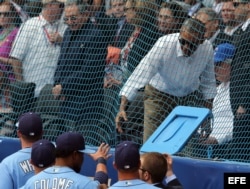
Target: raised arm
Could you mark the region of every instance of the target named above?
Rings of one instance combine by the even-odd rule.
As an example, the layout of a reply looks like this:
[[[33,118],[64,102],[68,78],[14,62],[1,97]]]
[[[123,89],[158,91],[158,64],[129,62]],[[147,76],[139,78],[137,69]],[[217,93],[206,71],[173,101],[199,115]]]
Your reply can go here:
[[[11,65],[13,69],[15,76],[16,80],[20,80],[19,81],[23,80],[22,75],[22,62],[15,58],[8,58],[0,57],[0,62]]]
[[[96,166],[96,171],[94,180],[98,180],[101,184],[107,184],[108,182],[108,174],[106,162],[109,157],[111,157],[111,154],[109,154],[110,146],[108,144],[102,143],[99,147],[96,153],[90,155],[95,162],[96,160],[97,165]]]

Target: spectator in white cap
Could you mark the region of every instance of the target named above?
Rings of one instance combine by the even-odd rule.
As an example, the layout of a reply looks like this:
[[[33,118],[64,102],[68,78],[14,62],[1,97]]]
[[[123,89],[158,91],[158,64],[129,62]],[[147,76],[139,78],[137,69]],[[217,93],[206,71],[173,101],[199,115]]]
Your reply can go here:
[[[151,189],[158,188],[156,187],[141,180],[140,181],[139,170],[141,165],[138,145],[130,141],[124,141],[116,146],[115,151],[114,163],[113,164],[118,173],[118,182],[115,183],[108,189],[132,188],[135,189]]]
[[[2,161],[0,165],[1,175],[0,184],[0,188],[9,189],[15,189],[19,188],[24,185],[27,180],[34,175],[34,167],[30,164],[31,148],[32,144],[42,138],[43,131],[42,118],[37,114],[32,112],[28,112],[21,115],[18,121],[17,126],[17,134],[21,142],[21,147],[22,149],[11,155],[7,157]]]
[[[216,79],[221,83],[217,87],[217,93],[214,99],[213,104],[212,112],[214,117],[214,123],[212,132],[208,138],[205,143],[212,144],[222,144],[227,142],[232,139],[233,119],[234,118],[233,113],[231,108],[229,92],[230,78],[231,65],[232,59],[235,53],[235,46],[228,43],[224,43],[219,45],[215,49],[214,57],[215,69]]]
[[[55,165],[47,168],[27,181],[27,182],[23,188],[25,189],[44,188],[53,188],[84,189],[96,189],[101,187],[107,184],[108,178],[107,172],[106,161],[110,156],[109,151],[110,148],[109,145],[102,143],[96,152],[90,149],[85,149],[85,141],[82,135],[78,133],[74,132],[67,132],[57,137],[56,142],[56,156]],[[96,173],[94,179],[94,181],[83,175],[79,174],[84,158],[85,153],[90,155],[97,163],[96,168]]]

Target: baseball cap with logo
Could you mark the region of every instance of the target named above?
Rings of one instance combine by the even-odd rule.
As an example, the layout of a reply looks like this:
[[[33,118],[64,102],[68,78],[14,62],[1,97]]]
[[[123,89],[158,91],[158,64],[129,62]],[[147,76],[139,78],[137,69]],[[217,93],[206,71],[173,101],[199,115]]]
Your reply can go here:
[[[129,170],[129,169],[138,168],[140,161],[140,157],[138,145],[134,143],[131,141],[124,141],[117,145],[115,149],[115,163],[118,169]]]
[[[235,46],[229,43],[223,43],[219,45],[215,48],[214,55],[214,62],[216,63],[223,62],[227,60],[232,60],[233,57],[235,52]],[[231,61],[226,61],[229,63],[231,63]]]
[[[42,134],[43,130],[43,126],[41,117],[37,114],[33,112],[29,112],[25,113],[20,116],[16,125],[18,130],[24,135],[27,136],[38,136]]]
[[[42,139],[37,141],[32,145],[31,158],[32,164],[36,166],[41,168],[45,168],[51,165],[55,162],[55,145],[49,141],[44,139]]]
[[[86,149],[85,146],[85,142],[84,138],[80,133],[74,132],[67,132],[58,136],[56,140],[56,149],[58,150],[73,151],[71,152],[76,151],[89,154],[94,153],[95,153],[95,151],[90,149]]]

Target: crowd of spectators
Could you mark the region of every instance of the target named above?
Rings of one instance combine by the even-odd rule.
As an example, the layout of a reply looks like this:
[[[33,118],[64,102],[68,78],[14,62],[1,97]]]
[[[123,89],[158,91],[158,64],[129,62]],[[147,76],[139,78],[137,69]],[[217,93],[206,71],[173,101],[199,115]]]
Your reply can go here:
[[[87,144],[95,145],[94,140],[99,141],[98,135],[108,143],[115,145],[118,141],[129,140],[142,145],[172,110],[177,105],[200,106],[209,108],[213,112],[214,103],[223,105],[223,98],[220,92],[221,82],[218,78],[218,62],[214,61],[214,52],[223,44],[234,45],[236,50],[230,64],[230,86],[228,83],[231,117],[229,125],[233,125],[232,138],[227,143],[235,149],[232,153],[232,159],[248,159],[250,142],[249,95],[249,29],[250,5],[249,0],[235,0],[209,1],[187,0],[183,1],[145,0],[73,0],[7,1],[0,2],[0,67],[1,109],[9,108],[16,113],[11,119],[4,120],[1,126],[1,135],[12,133],[14,129],[6,130],[6,122],[13,126],[17,120],[17,116],[28,110],[44,114],[51,114],[56,115],[59,124],[63,126],[63,131],[76,131],[85,135]],[[13,85],[21,87],[25,83],[31,83],[35,85],[28,109],[19,108],[16,112],[17,100],[25,99],[25,95],[14,98],[19,90],[13,90]],[[40,102],[47,101],[46,106],[57,104],[58,109],[48,108],[46,112],[39,111]],[[214,132],[219,128],[225,132],[224,124],[214,124]],[[216,139],[212,144],[220,143],[224,139]],[[245,149],[243,156],[237,156],[241,151]],[[211,144],[208,139],[205,143]],[[41,99],[41,95],[47,96]],[[45,87],[47,92],[43,93]]]

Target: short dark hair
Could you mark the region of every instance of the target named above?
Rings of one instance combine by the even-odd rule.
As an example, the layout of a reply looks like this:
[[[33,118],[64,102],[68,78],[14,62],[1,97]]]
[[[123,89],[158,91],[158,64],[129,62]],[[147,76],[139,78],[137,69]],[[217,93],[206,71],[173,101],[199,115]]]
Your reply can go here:
[[[132,6],[130,7],[134,8],[134,9],[136,13],[134,21],[136,23],[133,23],[133,24],[146,27],[146,26],[150,26],[155,22],[158,8],[157,3],[156,5],[155,0],[127,0],[127,2],[131,3]]]
[[[84,13],[88,11],[89,11],[89,4],[82,0],[66,0],[65,7],[73,5],[76,5],[78,8],[80,13]]]
[[[183,7],[175,2],[163,2],[160,7],[159,12],[162,9],[167,9],[171,11],[171,14],[174,19],[176,23],[176,27],[174,28],[170,28],[168,29],[172,29],[173,32],[179,32],[180,29],[183,23],[187,17],[187,11],[183,9]]]
[[[203,39],[204,39],[204,35],[206,31],[205,25],[200,21],[194,18],[188,18],[190,19],[186,19],[182,25],[181,30],[181,31],[185,30],[189,32],[190,33],[194,34],[198,34],[198,37]]]
[[[143,158],[143,165],[141,165],[142,169],[143,169],[146,171],[148,171],[151,176],[151,179],[153,183],[161,183],[163,180],[166,174],[167,170],[167,162],[163,154],[156,152],[149,152],[151,153],[146,153],[140,156]]]
[[[195,17],[200,14],[202,14],[202,13],[207,15],[208,16],[208,20],[210,21],[219,20],[219,16],[212,8],[204,7],[206,8],[202,8],[199,10],[198,11],[195,16]]]
[[[160,9],[165,8],[170,10],[172,14],[175,19],[179,19],[182,24],[184,21],[187,17],[187,11],[184,10],[182,6],[181,6],[175,2],[163,2],[161,5]]]

